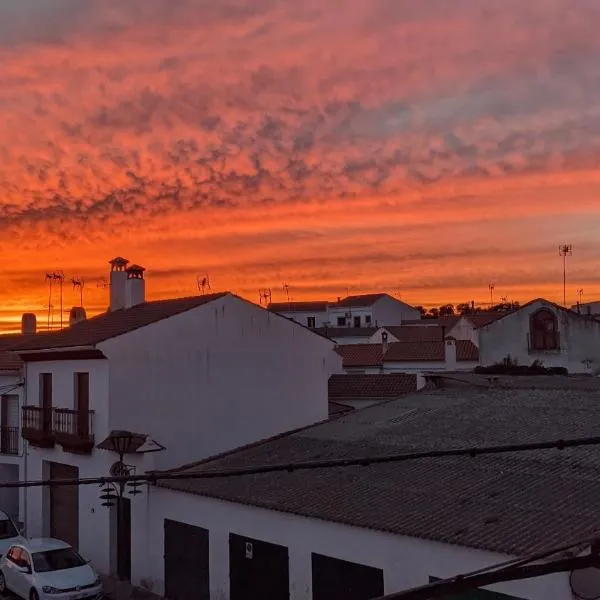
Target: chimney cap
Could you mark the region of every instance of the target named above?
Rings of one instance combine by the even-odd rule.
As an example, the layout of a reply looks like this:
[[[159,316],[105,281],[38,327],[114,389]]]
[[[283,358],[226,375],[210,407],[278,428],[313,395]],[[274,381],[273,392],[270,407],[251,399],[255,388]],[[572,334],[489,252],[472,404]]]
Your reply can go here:
[[[129,260],[119,256],[116,257],[109,261],[109,264],[114,265],[124,266],[128,264]]]
[[[127,272],[144,272],[146,269],[140,265],[134,264],[127,267]]]

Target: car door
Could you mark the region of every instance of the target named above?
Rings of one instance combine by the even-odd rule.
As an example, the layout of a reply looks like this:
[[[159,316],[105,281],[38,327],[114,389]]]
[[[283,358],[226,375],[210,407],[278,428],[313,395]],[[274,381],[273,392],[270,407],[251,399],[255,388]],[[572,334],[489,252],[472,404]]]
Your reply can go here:
[[[33,567],[31,555],[27,550],[21,548],[20,565],[28,569],[26,572],[20,573],[18,593],[24,598],[29,598],[29,593],[32,587],[34,578],[33,573]]]

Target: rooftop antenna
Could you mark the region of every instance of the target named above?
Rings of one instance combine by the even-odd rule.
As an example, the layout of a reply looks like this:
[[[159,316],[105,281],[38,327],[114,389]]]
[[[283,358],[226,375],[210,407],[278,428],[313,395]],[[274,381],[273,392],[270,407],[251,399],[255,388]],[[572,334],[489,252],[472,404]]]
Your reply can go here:
[[[61,271],[51,273],[53,281],[58,281],[59,285],[60,307],[60,328],[63,329],[63,285],[65,278],[64,273]]]
[[[578,304],[580,305],[582,304],[582,300],[583,292],[584,291],[581,287],[577,292],[578,298]]]
[[[259,294],[260,304],[262,305],[264,301],[265,306],[269,306],[271,302],[272,293],[270,288],[265,288],[267,289],[263,289],[259,290]]]
[[[291,305],[289,289],[289,285],[286,283],[283,284],[283,289],[286,294],[287,301],[289,306],[288,307],[290,311],[291,309]]]
[[[80,301],[80,306],[83,307],[83,291],[85,283],[84,278],[82,277],[74,277],[70,280],[73,286],[73,290],[79,289]]]
[[[48,299],[48,306],[47,325],[47,329],[50,330],[52,322],[52,284],[54,279],[52,273],[45,273],[45,279],[48,285],[49,294]]]
[[[488,285],[489,293],[490,291],[490,307],[493,307],[494,305],[494,294],[495,284],[492,282],[491,281]]]
[[[566,306],[566,260],[567,256],[572,256],[572,244],[561,244],[559,247],[559,254],[563,259],[563,306],[567,307]]]
[[[110,287],[110,283],[105,277],[101,277],[96,283],[96,287],[99,288],[105,289]]]
[[[197,277],[197,281],[198,291],[203,295],[205,294],[207,289],[211,290],[210,280],[208,274],[205,274],[203,277],[199,275]]]

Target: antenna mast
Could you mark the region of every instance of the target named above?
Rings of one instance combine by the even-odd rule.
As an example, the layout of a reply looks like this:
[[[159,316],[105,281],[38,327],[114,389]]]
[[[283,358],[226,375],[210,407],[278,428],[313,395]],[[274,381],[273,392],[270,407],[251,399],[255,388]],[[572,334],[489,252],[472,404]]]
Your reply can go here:
[[[51,276],[54,281],[58,281],[59,285],[60,307],[60,328],[63,329],[63,285],[65,277],[62,271],[53,272]]]
[[[85,283],[84,278],[82,277],[73,277],[71,280],[73,286],[73,290],[79,289],[80,301],[80,306],[82,307],[84,306],[83,301],[83,291]]]
[[[198,291],[203,295],[205,295],[207,288],[210,292],[211,288],[209,274],[205,274],[203,277],[199,275],[197,277],[197,281]]]
[[[52,292],[53,274],[47,273],[45,275],[45,279],[48,285],[49,294],[48,299],[48,305],[47,324],[47,328],[49,331],[51,327],[52,315]]]
[[[263,289],[259,290],[259,293],[260,305],[262,305],[264,301],[265,306],[269,306],[271,302],[272,293],[270,288],[265,288],[267,289]]]
[[[572,244],[561,244],[559,247],[559,254],[563,259],[563,306],[567,307],[566,306],[566,260],[567,256],[572,256]]]
[[[494,305],[494,295],[493,297],[495,286],[493,282],[490,282],[488,286],[488,287],[490,294],[490,307],[491,309]]]

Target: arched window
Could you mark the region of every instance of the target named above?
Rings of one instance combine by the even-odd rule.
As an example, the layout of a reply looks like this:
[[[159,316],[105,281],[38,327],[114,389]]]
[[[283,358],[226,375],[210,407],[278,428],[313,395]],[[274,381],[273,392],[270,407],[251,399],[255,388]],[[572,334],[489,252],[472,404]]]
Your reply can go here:
[[[530,322],[530,346],[532,350],[558,350],[560,346],[559,341],[558,320],[554,312],[546,308],[542,308],[531,315]]]

